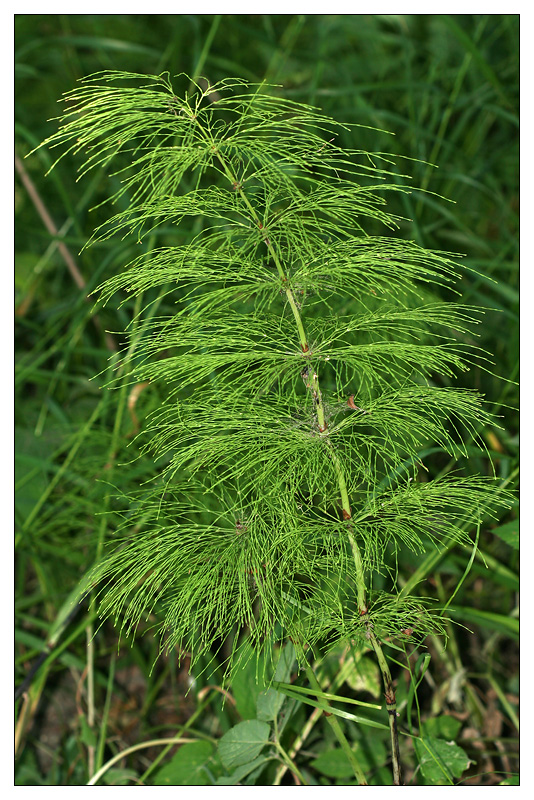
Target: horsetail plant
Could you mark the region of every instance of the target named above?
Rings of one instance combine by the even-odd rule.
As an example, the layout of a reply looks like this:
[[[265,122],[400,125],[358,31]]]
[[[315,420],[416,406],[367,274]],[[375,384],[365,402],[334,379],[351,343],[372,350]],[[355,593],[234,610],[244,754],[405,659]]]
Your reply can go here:
[[[428,481],[420,453],[431,445],[460,459],[467,439],[479,441],[478,431],[493,423],[476,392],[452,387],[453,376],[484,356],[469,343],[475,310],[443,299],[459,274],[452,257],[391,235],[401,222],[385,210],[385,191],[407,191],[394,182],[387,157],[339,146],[339,138],[356,136],[354,128],[329,119],[314,108],[285,99],[273,88],[228,78],[212,86],[191,81],[183,99],[176,95],[169,77],[105,72],[87,78],[68,97],[61,128],[44,143],[87,154],[80,173],[118,161],[119,188],[112,197],[126,207],[98,227],[91,241],[135,234],[138,242],[157,228],[166,245],[142,254],[100,288],[104,303],[119,292],[175,304],[164,318],[149,314],[128,343],[132,382],[161,383],[163,400],[141,431],[144,453],[156,458],[158,478],[129,500],[119,540],[98,568],[101,612],[118,618],[127,634],[155,610],[165,645],[191,654],[193,664],[230,638],[229,671],[240,661],[242,634],[256,651],[268,651],[289,638],[315,692],[321,690],[309,658],[344,642],[374,650],[382,676],[391,737],[394,784],[401,784],[396,695],[384,645],[397,639],[419,641],[441,625],[427,602],[396,591],[395,562],[400,548],[421,552],[446,540],[471,542],[467,533],[502,502],[490,479],[457,475]],[[328,717],[361,785],[367,782],[334,714]],[[178,226],[191,217],[193,232]]]

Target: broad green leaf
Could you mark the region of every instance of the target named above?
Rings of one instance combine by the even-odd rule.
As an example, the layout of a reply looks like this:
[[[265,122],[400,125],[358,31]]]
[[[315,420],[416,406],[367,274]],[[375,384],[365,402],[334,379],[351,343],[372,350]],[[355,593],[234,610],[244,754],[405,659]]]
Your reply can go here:
[[[285,695],[273,688],[268,688],[259,694],[257,698],[257,718],[261,720],[268,721],[274,720],[277,716],[285,700]],[[275,681],[285,682],[289,681],[292,669],[295,659],[295,652],[293,644],[290,641],[281,652],[276,668],[274,676]]]
[[[260,693],[257,699],[257,717],[259,720],[270,721],[274,720],[277,716],[285,700],[285,695],[271,688]]]
[[[453,784],[453,778],[459,778],[468,767],[470,762],[464,751],[455,742],[433,737],[426,737],[422,739],[418,738],[414,740],[415,750],[423,775],[429,782],[439,784]]]
[[[461,727],[462,722],[449,715],[439,715],[441,716],[426,720],[423,724],[424,734],[432,737],[443,738],[449,741],[455,739]]]
[[[265,722],[254,719],[242,722],[232,728],[224,734],[218,744],[219,754],[224,767],[228,769],[245,764],[255,759],[269,740],[270,732],[270,726]]]
[[[199,785],[206,785],[210,783],[208,776],[204,769],[204,765],[208,762],[213,752],[213,745],[205,740],[182,745],[174,755],[172,759],[157,772],[154,781],[154,785],[162,786]]]
[[[349,671],[344,673],[347,684],[355,691],[364,691],[379,699],[381,693],[381,682],[380,671],[377,663],[373,662],[370,658],[363,657],[355,660],[351,660],[351,667]]]
[[[517,519],[492,530],[492,533],[500,538],[515,550],[519,550],[519,523]]]
[[[344,752],[339,748],[333,748],[322,753],[310,763],[314,768],[323,775],[333,778],[354,777],[354,771]],[[365,744],[360,742],[353,745],[353,749],[364,772],[383,765],[387,758],[387,751],[382,741],[374,735],[365,740]]]
[[[390,766],[381,766],[378,770],[374,771],[372,775],[370,775],[370,785],[375,786],[386,786],[393,785],[393,778],[392,771]]]
[[[520,785],[519,775],[518,774],[514,774],[499,783],[500,786],[516,786]]]
[[[264,671],[264,660],[260,654],[257,661],[255,657],[249,658],[243,665],[237,667],[231,681],[232,693],[235,700],[237,709],[243,720],[248,720],[256,718],[256,702],[259,695],[265,688]]]
[[[274,675],[274,680],[282,682],[288,682],[290,678],[295,659],[295,649],[292,643],[288,642],[281,652],[276,667]]]
[[[244,764],[239,767],[229,776],[225,776],[219,777],[215,783],[215,785],[237,785],[241,780],[259,767],[267,763],[271,759],[261,756],[252,761]]]
[[[367,731],[364,737],[363,734],[360,739],[354,746],[358,759],[365,773],[376,770],[376,768],[385,764],[388,759],[388,750],[385,743],[384,734],[377,732],[373,732],[369,735]],[[389,741],[389,734],[386,740]]]
[[[311,762],[311,765],[319,772],[327,777],[338,778],[353,776],[354,774],[352,767],[345,753],[339,748],[335,748],[324,752]]]

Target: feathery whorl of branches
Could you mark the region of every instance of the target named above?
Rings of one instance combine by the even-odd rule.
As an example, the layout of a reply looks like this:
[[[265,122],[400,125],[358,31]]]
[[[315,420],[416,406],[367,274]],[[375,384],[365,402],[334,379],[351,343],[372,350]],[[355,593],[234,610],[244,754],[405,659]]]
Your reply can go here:
[[[386,211],[387,191],[410,191],[390,181],[392,165],[384,155],[343,148],[337,141],[358,131],[323,116],[317,109],[282,98],[275,88],[227,80],[178,98],[168,77],[105,72],[89,77],[68,96],[61,126],[46,144],[85,155],[80,174],[116,161],[121,187],[113,199],[128,198],[128,210],[112,215],[92,239],[134,235],[138,240],[163,225],[167,244],[137,258],[100,288],[104,303],[120,292],[147,297],[156,292],[175,303],[174,313],[151,321],[136,342],[131,380],[167,383],[166,399],[141,432],[146,454],[159,460],[159,479],[128,504],[119,538],[98,571],[102,611],[118,616],[129,633],[156,608],[167,645],[179,645],[196,659],[229,634],[245,626],[257,647],[288,636],[312,646],[367,636],[371,619],[377,637],[395,636],[408,627],[423,636],[434,623],[421,600],[367,591],[367,614],[363,615],[355,546],[369,586],[373,571],[387,572],[398,547],[420,552],[443,541],[467,539],[466,531],[501,502],[489,480],[456,476],[420,483],[421,451],[432,445],[457,458],[490,420],[477,393],[436,384],[435,376],[453,377],[486,356],[470,344],[476,311],[438,298],[434,287],[452,287],[459,273],[450,255],[426,250],[392,235],[377,235],[377,223],[395,232],[401,221]],[[186,239],[179,225],[187,218],[196,221],[197,234]]]

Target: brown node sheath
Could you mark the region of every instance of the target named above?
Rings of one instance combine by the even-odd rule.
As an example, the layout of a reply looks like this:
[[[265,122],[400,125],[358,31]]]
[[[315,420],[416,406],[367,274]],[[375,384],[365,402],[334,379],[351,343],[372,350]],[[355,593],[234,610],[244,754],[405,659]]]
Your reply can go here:
[[[389,693],[385,693],[385,698],[387,706],[388,705],[396,705],[396,698],[394,693],[390,694]]]
[[[349,512],[344,508],[342,510],[342,514],[343,520],[347,520],[351,519],[351,513]]]

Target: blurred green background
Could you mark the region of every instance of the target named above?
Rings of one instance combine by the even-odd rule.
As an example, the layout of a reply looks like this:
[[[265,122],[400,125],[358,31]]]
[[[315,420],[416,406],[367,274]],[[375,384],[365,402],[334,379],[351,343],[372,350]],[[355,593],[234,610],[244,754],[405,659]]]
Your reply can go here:
[[[212,82],[231,75],[283,85],[286,97],[319,106],[336,120],[363,125],[339,144],[392,154],[401,182],[425,189],[411,194],[389,193],[388,208],[403,218],[400,234],[426,247],[463,254],[462,302],[487,308],[477,343],[494,356],[490,374],[474,369],[461,380],[485,393],[503,428],[484,433],[500,480],[513,487],[517,475],[518,281],[518,57],[519,15],[79,15],[20,15],[15,18],[16,292],[16,678],[19,685],[44,649],[68,597],[102,551],[118,508],[110,485],[124,491],[153,475],[154,465],[142,460],[120,469],[136,455],[132,438],[142,417],[158,404],[157,390],[120,385],[115,391],[103,390],[117,362],[121,333],[139,308],[107,308],[94,315],[87,294],[132,258],[131,243],[111,241],[78,253],[105,211],[91,211],[117,184],[117,178],[98,170],[76,183],[76,160],[69,156],[45,179],[55,154],[44,149],[23,158],[56,128],[57,100],[82,77],[100,70],[202,75]],[[190,718],[198,707],[194,693],[183,699],[189,678],[170,656],[150,672],[158,644],[149,636],[117,654],[116,631],[107,623],[93,641],[94,618],[86,603],[60,637],[59,646],[37,672],[29,693],[17,702],[18,784],[78,785],[109,753]],[[446,652],[436,644],[434,687],[428,686],[428,713],[447,700],[438,689],[461,676],[465,689],[457,711],[466,713],[464,728],[485,742],[469,780],[484,784],[496,781],[482,774],[513,769],[516,737],[514,704],[517,692],[517,527],[515,512],[481,532],[481,549],[491,570],[477,560],[456,601],[473,634],[455,633]],[[447,597],[465,568],[466,553],[453,550],[426,576],[438,596]],[[213,704],[204,714],[208,726],[225,731],[226,714]],[[115,777],[124,783],[142,776],[151,758],[130,763],[134,777]],[[473,455],[467,468],[489,474],[488,459]],[[417,566],[408,559],[400,565],[402,575],[412,575]],[[157,245],[157,233],[146,244],[147,250]]]

